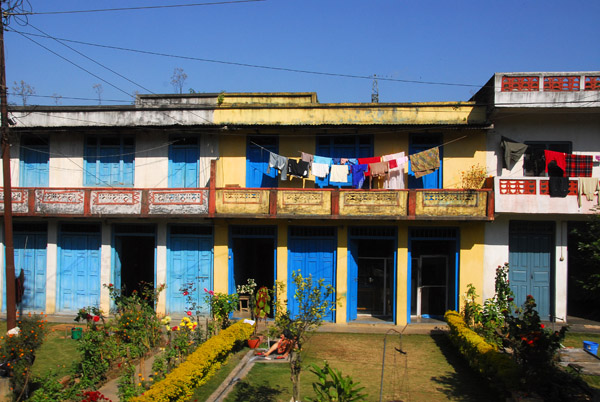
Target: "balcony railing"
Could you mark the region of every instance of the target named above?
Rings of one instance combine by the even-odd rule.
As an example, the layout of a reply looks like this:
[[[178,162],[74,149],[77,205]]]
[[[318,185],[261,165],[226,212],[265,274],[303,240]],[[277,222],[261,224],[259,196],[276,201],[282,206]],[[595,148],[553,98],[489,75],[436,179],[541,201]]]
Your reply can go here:
[[[589,202],[585,196],[581,196],[581,206],[579,206],[577,193],[578,189],[578,178],[571,178],[569,181],[569,191],[566,197],[551,197],[549,193],[549,179],[540,177],[513,177],[509,178],[495,177],[495,195],[494,200],[496,213],[521,213],[544,214],[586,214],[597,213],[596,209],[598,206],[598,195],[594,195],[592,200]]]
[[[492,190],[346,190],[324,189],[281,189],[217,188],[180,189],[86,188],[12,188],[12,209],[15,216],[60,217],[205,217],[209,218],[228,217],[246,218],[325,219],[357,219],[418,220],[436,219],[457,220],[493,220],[493,201]],[[0,211],[3,211],[3,195],[0,191]]]

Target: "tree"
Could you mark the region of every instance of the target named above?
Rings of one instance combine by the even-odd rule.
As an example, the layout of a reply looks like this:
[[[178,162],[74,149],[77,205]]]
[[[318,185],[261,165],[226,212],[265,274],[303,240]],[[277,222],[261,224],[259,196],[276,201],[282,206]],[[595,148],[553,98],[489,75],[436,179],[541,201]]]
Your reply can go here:
[[[101,105],[103,89],[102,84],[98,83],[96,84],[94,84],[93,87],[94,91],[97,93],[98,99],[98,104]]]
[[[331,285],[324,285],[324,279],[314,280],[312,276],[304,277],[299,272],[292,272],[292,279],[296,288],[294,298],[297,305],[297,311],[293,319],[289,310],[279,315],[276,320],[276,324],[282,332],[287,330],[295,341],[295,345],[290,355],[290,376],[293,388],[293,397],[294,401],[300,401],[299,389],[302,366],[302,355],[303,347],[310,334],[323,323],[323,318],[335,308],[333,297],[334,289]]]
[[[174,90],[180,94],[184,93],[183,92],[183,87],[188,77],[187,75],[182,68],[176,67],[178,68],[175,68],[172,76],[171,77],[171,85],[173,86]]]
[[[570,315],[575,314],[591,319],[596,319],[600,318],[600,312],[592,306],[597,306],[600,301],[600,240],[597,233],[600,229],[600,215],[593,215],[590,220],[584,223],[574,223],[569,238],[569,305]]]
[[[35,88],[26,83],[23,79],[18,83],[14,80],[12,88],[14,94],[20,96],[22,101],[22,105],[26,107],[28,98],[36,93]]]

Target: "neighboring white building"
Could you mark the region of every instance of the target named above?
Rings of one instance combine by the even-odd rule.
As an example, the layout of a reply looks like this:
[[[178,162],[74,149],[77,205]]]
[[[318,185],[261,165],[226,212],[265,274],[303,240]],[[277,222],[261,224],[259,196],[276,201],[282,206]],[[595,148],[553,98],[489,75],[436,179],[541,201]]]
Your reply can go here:
[[[567,316],[568,258],[567,242],[569,222],[586,220],[598,204],[597,193],[590,202],[584,196],[579,206],[577,192],[581,180],[579,173],[567,168],[567,195],[563,197],[549,196],[549,180],[544,161],[539,160],[545,149],[569,156],[567,160],[578,161],[589,170],[594,178],[600,177],[600,71],[591,72],[529,73],[498,73],[473,97],[479,104],[487,104],[489,118],[494,128],[487,137],[487,172],[495,176],[495,221],[486,224],[485,247],[484,297],[493,297],[495,267],[508,261],[511,265],[510,276],[511,285],[520,305],[528,293],[534,295],[542,319],[565,321]],[[508,141],[527,145],[525,153],[507,166],[504,161],[504,150],[501,144],[503,137]],[[587,155],[591,158],[581,158],[571,155]]]

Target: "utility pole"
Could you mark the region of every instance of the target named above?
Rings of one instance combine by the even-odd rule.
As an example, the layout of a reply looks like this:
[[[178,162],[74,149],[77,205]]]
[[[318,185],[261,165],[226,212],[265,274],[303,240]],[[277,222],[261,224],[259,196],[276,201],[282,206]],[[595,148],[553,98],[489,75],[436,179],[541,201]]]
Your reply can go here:
[[[12,196],[10,162],[9,123],[7,101],[7,88],[6,84],[4,46],[4,22],[3,24],[4,13],[2,6],[3,1],[0,1],[0,115],[2,156],[4,195],[4,233],[6,284],[5,282],[6,294],[7,330],[10,330],[16,327],[16,291],[14,257],[13,231],[12,218]]]

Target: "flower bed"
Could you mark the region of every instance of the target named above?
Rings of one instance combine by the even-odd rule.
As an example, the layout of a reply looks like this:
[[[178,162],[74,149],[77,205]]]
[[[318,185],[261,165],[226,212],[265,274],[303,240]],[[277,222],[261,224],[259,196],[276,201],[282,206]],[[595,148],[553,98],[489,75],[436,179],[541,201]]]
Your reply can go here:
[[[154,385],[142,395],[131,400],[140,402],[151,401],[156,401],[160,402],[184,400],[191,397],[193,389],[205,383],[219,368],[225,362],[236,343],[246,341],[252,334],[254,329],[252,325],[242,322],[238,322],[206,341],[182,363],[162,380]]]
[[[519,368],[509,355],[498,352],[497,348],[489,344],[480,336],[469,328],[460,314],[454,311],[447,311],[444,317],[450,329],[450,339],[467,361],[469,365],[487,378],[491,378],[500,384],[502,389],[507,390],[512,390],[518,388],[519,384]]]

